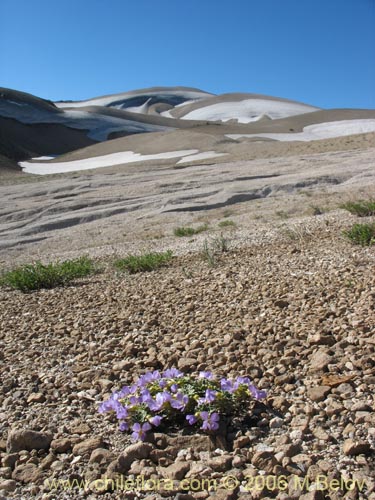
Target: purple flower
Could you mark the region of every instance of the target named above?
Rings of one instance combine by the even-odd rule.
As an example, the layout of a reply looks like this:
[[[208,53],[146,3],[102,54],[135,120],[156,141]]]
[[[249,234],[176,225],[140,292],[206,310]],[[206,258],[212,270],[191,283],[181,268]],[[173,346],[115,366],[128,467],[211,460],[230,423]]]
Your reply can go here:
[[[175,393],[179,390],[178,389],[177,383],[176,385],[175,383],[170,386],[170,391],[174,393]]]
[[[123,432],[128,430],[129,428],[128,424],[125,422],[121,422],[119,426],[119,430]]]
[[[171,394],[165,391],[164,392],[156,394],[155,400],[150,399],[152,400],[147,401],[148,406],[151,411],[158,411],[167,403],[171,401]]]
[[[131,390],[130,386],[124,386],[119,392],[119,398],[121,399],[129,395],[131,391]]]
[[[170,402],[171,406],[175,409],[177,409],[183,411],[188,403],[189,401],[189,397],[180,392],[176,395],[175,399],[171,399]]]
[[[140,398],[136,396],[131,396],[129,399],[129,403],[134,406],[142,402],[141,398]]]
[[[164,417],[156,415],[158,416],[151,417],[149,420],[150,423],[155,426],[159,426],[163,418]]]
[[[128,412],[127,408],[120,404],[116,407],[116,415],[119,420],[127,418],[128,414]]]
[[[105,413],[113,410],[113,403],[114,403],[112,399],[110,399],[101,403],[98,409],[99,413]]]
[[[198,403],[198,404],[211,403],[216,400],[217,391],[211,389],[207,389],[205,393],[205,397],[203,398],[199,398]]]
[[[236,389],[241,385],[247,385],[249,388],[250,384],[250,379],[247,377],[238,377],[234,384],[234,388]]]
[[[203,422],[202,423],[201,429],[210,431],[213,430],[217,430],[219,427],[219,422],[220,418],[218,413],[214,412],[215,413],[210,414],[206,411],[201,411],[200,414],[200,418],[201,416]]]
[[[258,400],[260,399],[264,399],[267,395],[266,391],[257,389],[254,385],[250,384],[249,387],[249,389],[253,397]]]
[[[208,371],[201,371],[199,374],[199,378],[204,378],[210,380],[212,380],[214,378],[214,374],[213,376],[212,372]]]
[[[148,431],[152,428],[150,424],[146,422],[141,425],[141,424],[137,422],[138,423],[133,424],[132,429],[133,430],[132,435],[132,439],[135,441],[139,440],[143,441],[145,439],[147,431]]]
[[[138,387],[144,387],[149,383],[156,380],[160,379],[161,375],[160,375],[159,371],[154,371],[152,372],[148,372],[145,374],[139,377],[137,384]]]
[[[194,425],[197,421],[197,417],[194,415],[188,414],[190,415],[186,415],[186,420],[188,421],[189,425]]]
[[[143,391],[142,389],[140,396],[142,404],[143,403],[148,403],[151,399],[152,401],[152,397],[149,390],[148,389],[144,389]]]
[[[220,382],[222,390],[227,391],[231,393],[234,391],[233,382],[230,380],[223,378]]]
[[[163,377],[166,378],[179,378],[183,376],[183,372],[182,372],[175,368],[171,368],[166,370],[163,372]]]

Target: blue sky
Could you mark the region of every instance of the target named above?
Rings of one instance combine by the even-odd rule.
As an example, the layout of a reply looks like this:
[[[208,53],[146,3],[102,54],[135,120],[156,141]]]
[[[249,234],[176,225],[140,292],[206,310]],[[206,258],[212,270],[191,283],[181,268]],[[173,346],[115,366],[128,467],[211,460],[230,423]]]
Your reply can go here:
[[[259,93],[289,98],[324,107],[346,107],[375,108],[375,0],[112,0],[0,0],[0,86],[18,89],[49,99],[79,99],[157,85],[170,86],[178,85],[191,86],[216,93],[239,91]]]

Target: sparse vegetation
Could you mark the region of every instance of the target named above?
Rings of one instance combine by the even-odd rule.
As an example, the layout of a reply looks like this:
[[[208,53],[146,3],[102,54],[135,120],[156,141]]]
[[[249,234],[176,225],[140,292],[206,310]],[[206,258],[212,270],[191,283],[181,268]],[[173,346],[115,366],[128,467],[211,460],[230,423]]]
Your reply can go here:
[[[355,202],[347,202],[339,207],[348,210],[352,214],[361,217],[371,216],[375,215],[375,200],[362,200]]]
[[[324,214],[325,212],[324,208],[315,205],[311,205],[311,207],[312,215],[316,216]]]
[[[280,211],[276,211],[275,214],[279,217],[284,220],[289,218],[289,214],[286,212],[282,210],[278,210]]]
[[[59,286],[65,285],[75,279],[83,277],[92,274],[97,271],[97,268],[92,260],[87,257],[83,257],[73,260],[68,260],[58,263],[43,264],[39,262],[23,265],[3,274],[0,280],[0,284],[8,286],[26,292],[42,289],[50,289]]]
[[[217,256],[221,254],[229,251],[230,242],[228,238],[225,238],[222,234],[218,237],[214,237],[211,241],[205,240],[203,246],[202,255],[203,259],[207,262],[210,267],[214,267],[217,262]]]
[[[223,216],[224,218],[225,216],[225,218],[230,216],[234,214],[234,211],[230,209],[226,209],[225,211],[224,209]]]
[[[141,255],[130,255],[124,258],[118,259],[114,262],[114,266],[121,271],[126,271],[133,274],[134,273],[150,271],[157,269],[166,265],[169,263],[173,256],[172,251],[169,250],[165,252],[154,252],[148,253]]]
[[[204,224],[195,228],[191,227],[178,227],[174,229],[174,235],[179,237],[183,237],[195,235],[208,230],[208,224]]]
[[[218,225],[222,228],[229,227],[235,227],[236,225],[234,221],[229,219],[221,221],[220,221]]]
[[[375,244],[375,222],[370,224],[354,224],[351,229],[345,231],[342,233],[354,243],[363,246],[367,246]]]

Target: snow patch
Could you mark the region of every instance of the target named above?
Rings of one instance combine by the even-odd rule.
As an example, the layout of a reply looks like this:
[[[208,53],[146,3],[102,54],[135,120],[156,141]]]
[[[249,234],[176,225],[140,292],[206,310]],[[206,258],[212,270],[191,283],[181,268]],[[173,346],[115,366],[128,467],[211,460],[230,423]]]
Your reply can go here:
[[[297,133],[269,133],[247,134],[226,134],[227,137],[236,140],[245,137],[254,137],[274,139],[278,141],[302,141],[306,142],[311,141],[338,137],[366,133],[375,132],[375,119],[359,119],[357,120],[347,120],[328,122],[306,126],[303,128],[303,132]]]
[[[167,159],[192,155],[200,151],[192,148],[192,150],[184,150],[144,155],[130,151],[113,153],[106,155],[78,160],[74,160],[65,162],[51,163],[46,163],[30,162],[26,161],[18,163],[25,173],[42,175],[72,172],[75,171],[92,169],[143,161]]]
[[[188,120],[196,120],[219,121],[225,122],[234,119],[241,123],[248,123],[259,120],[266,115],[272,119],[277,119],[315,111],[319,109],[315,107],[299,103],[288,102],[269,99],[246,99],[241,101],[223,102],[210,105],[192,111],[180,118]]]

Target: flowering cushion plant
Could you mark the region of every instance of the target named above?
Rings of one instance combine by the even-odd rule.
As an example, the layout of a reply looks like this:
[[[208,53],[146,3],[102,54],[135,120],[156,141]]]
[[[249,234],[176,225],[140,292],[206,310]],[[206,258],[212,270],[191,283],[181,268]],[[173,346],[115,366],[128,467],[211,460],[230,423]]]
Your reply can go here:
[[[121,431],[132,431],[132,440],[145,440],[148,431],[163,424],[179,424],[186,423],[191,426],[195,425],[208,432],[218,430],[221,417],[246,415],[249,401],[254,398],[258,400],[266,397],[265,391],[259,390],[251,383],[249,377],[238,377],[234,380],[224,378],[218,379],[209,371],[200,372],[198,376],[186,375],[174,367],[161,373],[158,371],[148,372],[143,375],[132,385],[125,386],[119,391],[113,393],[110,398],[102,403],[99,408],[99,413],[114,412],[120,423],[119,427]]]

